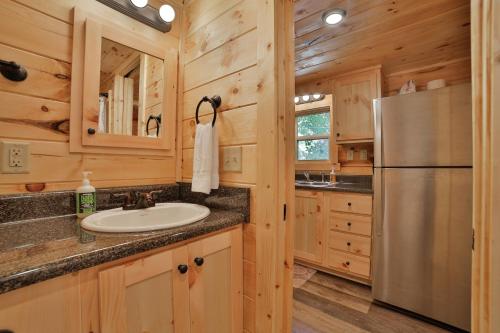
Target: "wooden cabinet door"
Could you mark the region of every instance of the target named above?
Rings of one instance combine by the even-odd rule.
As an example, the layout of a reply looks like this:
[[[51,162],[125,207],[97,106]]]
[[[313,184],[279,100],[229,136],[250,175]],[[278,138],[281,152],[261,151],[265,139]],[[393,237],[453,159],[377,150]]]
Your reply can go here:
[[[153,333],[182,333],[189,332],[189,298],[188,275],[179,271],[179,265],[187,265],[187,247],[183,246],[176,249],[166,251],[149,256],[127,263],[106,269],[99,272],[99,294],[101,329],[102,333],[140,333],[144,332]]]
[[[189,257],[190,312],[191,322],[191,333],[227,333],[242,332],[242,312],[242,294],[243,273],[242,260],[242,242],[241,227],[234,230],[203,239],[188,245]]]
[[[323,207],[323,193],[310,191],[296,191],[296,201],[295,203],[296,215],[294,237],[294,254],[297,258],[311,262],[321,264],[323,256],[324,230]]]
[[[381,97],[380,78],[380,69],[365,72],[342,77],[335,80],[334,129],[336,142],[357,142],[370,141],[374,139],[373,116],[373,99]]]
[[[78,274],[69,274],[25,287],[0,295],[0,330],[10,330],[16,333],[50,332],[59,333],[79,333],[81,328],[81,322],[79,288],[79,279]]]

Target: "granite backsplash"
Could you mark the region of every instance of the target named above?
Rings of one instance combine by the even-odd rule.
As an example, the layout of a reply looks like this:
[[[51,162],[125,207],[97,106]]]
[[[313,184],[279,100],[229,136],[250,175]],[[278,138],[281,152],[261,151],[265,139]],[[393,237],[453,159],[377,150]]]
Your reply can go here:
[[[212,190],[210,195],[191,192],[191,183],[139,186],[97,189],[97,210],[105,210],[120,207],[123,203],[123,198],[119,194],[135,191],[140,192],[163,191],[155,196],[155,201],[159,203],[175,201],[180,201],[201,204],[210,208],[232,210],[243,213],[247,222],[249,218],[249,211],[250,189],[222,186],[217,190]],[[0,223],[4,223],[76,214],[76,208],[75,191],[50,192],[4,195],[0,195]]]

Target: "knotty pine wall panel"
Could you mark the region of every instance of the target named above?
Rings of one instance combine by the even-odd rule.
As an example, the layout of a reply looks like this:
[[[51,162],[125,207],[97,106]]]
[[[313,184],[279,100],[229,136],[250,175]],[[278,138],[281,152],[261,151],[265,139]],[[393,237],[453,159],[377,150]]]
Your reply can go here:
[[[181,106],[178,117],[182,151],[180,179],[190,182],[192,177],[194,136],[196,127],[195,116],[196,106],[203,96],[221,95],[222,104],[218,111],[217,122],[219,137],[220,178],[221,183],[233,186],[247,187],[251,189],[251,223],[244,227],[244,243],[243,247],[244,259],[244,328],[246,332],[255,332],[255,312],[256,286],[255,264],[256,260],[255,247],[256,242],[255,227],[255,197],[257,142],[257,96],[259,88],[257,65],[257,2],[253,0],[191,0],[186,3],[184,9],[184,35],[182,39],[181,59],[182,91],[180,98]],[[224,147],[236,147],[242,149],[242,172],[227,172],[223,170],[222,160]],[[200,110],[200,121],[204,123],[211,122],[213,112],[209,103],[204,103]]]
[[[27,174],[0,174],[0,193],[28,192],[29,184],[41,184],[45,191],[73,189],[81,183],[81,171],[87,170],[92,171],[92,183],[99,187],[168,183],[175,182],[175,157],[149,156],[116,154],[87,154],[69,153],[69,121],[71,77],[72,34],[73,8],[78,5],[91,12],[98,12],[111,18],[115,24],[144,33],[150,38],[164,38],[163,33],[147,28],[141,23],[131,19],[93,0],[48,0],[44,1],[30,0],[5,0],[0,2],[0,59],[15,61],[26,67],[28,71],[28,78],[22,82],[11,82],[0,75],[0,139],[27,142],[31,143],[31,172]],[[179,37],[182,12],[182,2],[175,0],[170,0],[178,15],[169,36]],[[163,1],[153,0],[151,4],[157,8]]]

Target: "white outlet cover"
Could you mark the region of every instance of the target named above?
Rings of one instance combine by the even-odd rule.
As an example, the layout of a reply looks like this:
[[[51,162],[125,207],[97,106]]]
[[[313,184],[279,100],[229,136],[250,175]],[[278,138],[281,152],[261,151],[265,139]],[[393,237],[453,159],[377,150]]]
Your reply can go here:
[[[0,141],[0,173],[29,173],[30,167],[30,144],[25,142],[20,142]]]

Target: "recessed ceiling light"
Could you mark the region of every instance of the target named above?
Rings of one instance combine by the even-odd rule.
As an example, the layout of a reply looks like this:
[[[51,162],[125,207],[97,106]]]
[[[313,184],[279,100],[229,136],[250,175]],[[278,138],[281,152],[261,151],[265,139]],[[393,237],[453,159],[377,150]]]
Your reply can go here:
[[[335,25],[339,23],[343,20],[346,15],[346,11],[345,11],[341,9],[333,9],[326,11],[322,16],[323,21],[327,24],[330,25]]]
[[[148,0],[130,0],[133,5],[137,7],[142,8],[144,7],[148,4]]]
[[[173,7],[169,5],[165,4],[166,5],[162,5],[159,9],[159,14],[162,20],[168,23],[172,22],[175,18],[175,11]]]
[[[304,102],[308,102],[310,98],[310,96],[308,95],[304,95],[303,97],[302,95],[302,99]]]
[[[299,97],[296,96],[294,99],[294,101],[296,104],[299,103],[300,100]]]

